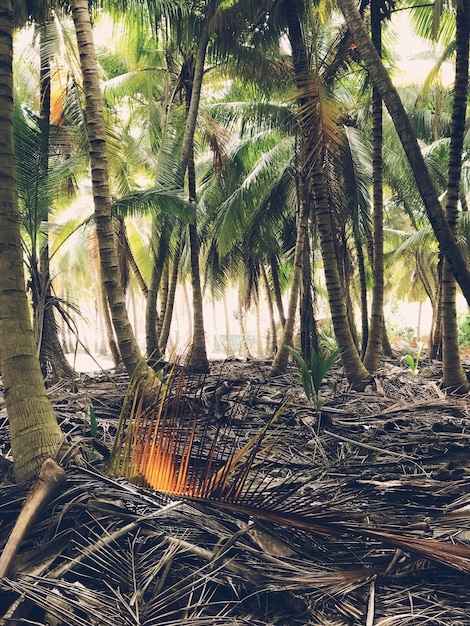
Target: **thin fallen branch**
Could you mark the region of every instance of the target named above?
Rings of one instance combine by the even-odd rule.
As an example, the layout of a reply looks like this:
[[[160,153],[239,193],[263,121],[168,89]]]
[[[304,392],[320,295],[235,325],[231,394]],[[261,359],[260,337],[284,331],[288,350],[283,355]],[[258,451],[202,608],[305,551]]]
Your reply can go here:
[[[58,464],[55,460],[50,458],[45,460],[41,468],[38,479],[33,486],[24,503],[18,518],[0,557],[0,579],[4,578],[7,574],[18,551],[22,541],[26,533],[33,523],[42,507],[64,489],[66,482],[66,476],[65,472]]]

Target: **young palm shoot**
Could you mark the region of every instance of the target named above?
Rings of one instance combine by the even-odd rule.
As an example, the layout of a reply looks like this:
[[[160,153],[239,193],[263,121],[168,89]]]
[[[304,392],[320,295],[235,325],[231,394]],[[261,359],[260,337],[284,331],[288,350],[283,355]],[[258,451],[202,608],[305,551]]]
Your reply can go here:
[[[289,346],[290,351],[294,357],[300,369],[301,379],[302,385],[307,398],[319,412],[325,400],[320,396],[320,389],[326,375],[331,368],[336,362],[341,352],[341,348],[331,349],[327,349],[321,353],[312,348],[309,361],[305,361],[301,354],[296,350]]]
[[[415,356],[410,351],[402,358],[407,364],[413,377],[417,376],[419,369],[419,364],[421,355],[423,348],[423,342],[420,342],[418,346],[418,350]]]

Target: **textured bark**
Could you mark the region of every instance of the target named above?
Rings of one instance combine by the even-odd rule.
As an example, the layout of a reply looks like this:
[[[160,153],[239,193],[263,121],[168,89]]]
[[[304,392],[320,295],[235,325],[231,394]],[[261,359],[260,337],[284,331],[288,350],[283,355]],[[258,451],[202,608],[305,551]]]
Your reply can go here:
[[[129,375],[133,375],[137,368],[143,368],[145,364],[136,341],[127,313],[124,290],[121,283],[113,224],[112,220],[105,133],[100,84],[91,24],[87,0],[71,0],[72,16],[74,22],[80,58],[86,107],[86,124],[89,143],[93,193],[95,210],[95,219],[104,284],[121,357]]]
[[[113,326],[109,308],[108,300],[107,300],[102,271],[100,266],[100,284],[99,288],[101,311],[106,337],[107,345],[113,361],[114,366],[118,367],[121,362],[121,358],[118,346],[115,339]]]
[[[441,248],[447,259],[468,303],[470,304],[470,272],[446,218],[410,122],[399,96],[369,36],[354,0],[338,0],[338,5],[342,12],[353,37],[354,41],[371,77],[385,104],[397,131],[416,181],[417,186],[427,213],[428,217]]]
[[[186,91],[187,103],[187,113],[185,130],[183,138],[180,166],[182,172],[187,171],[189,198],[191,210],[191,219],[188,227],[189,231],[190,258],[193,307],[193,337],[187,364],[189,368],[195,371],[207,371],[209,367],[207,356],[203,311],[203,304],[200,275],[199,260],[199,238],[197,232],[197,210],[196,183],[194,159],[194,136],[201,95],[206,53],[209,40],[209,16],[205,16],[198,42],[198,48],[194,65],[194,73]]]
[[[57,423],[53,409],[47,396],[39,364],[25,288],[15,177],[15,164],[13,146],[12,6],[11,0],[0,0],[0,184],[2,191],[2,201],[0,205],[0,338],[0,368],[4,390],[4,397],[9,419],[12,452],[15,464],[15,475],[19,482],[27,481],[37,473],[46,458],[55,456],[63,441],[63,436]]]
[[[451,231],[455,234],[457,222],[463,146],[467,105],[469,61],[470,9],[468,2],[458,3],[456,17],[456,62],[449,159],[446,204],[446,214]],[[443,382],[446,387],[464,393],[468,392],[470,386],[459,355],[456,297],[456,282],[447,259],[444,259],[443,272],[443,285],[442,347],[443,365]]]
[[[157,301],[162,275],[162,265],[163,261],[161,252],[162,248],[161,241],[157,250],[152,252],[153,262],[151,277],[147,295],[145,318],[146,340],[146,349],[148,358],[151,364],[157,362],[161,359],[161,352],[158,344],[157,321]],[[155,237],[158,236],[154,232]]]
[[[300,298],[300,352],[305,361],[309,362],[312,350],[313,349],[319,354],[319,340],[314,313],[314,305],[312,272],[312,268],[309,239],[307,236],[304,247],[304,255],[302,267],[302,276]]]
[[[324,175],[320,163],[314,172],[312,183],[315,201],[315,213],[320,237],[326,284],[334,331],[338,345],[341,349],[341,357],[345,373],[349,382],[353,384],[360,384],[370,379],[370,374],[363,364],[352,334],[347,312],[345,298],[339,273],[334,240],[334,233],[329,206],[324,185]]]
[[[383,219],[384,215],[383,198],[383,157],[382,153],[383,141],[383,122],[382,99],[377,88],[373,84],[372,91],[372,124],[373,146],[373,230],[374,236],[373,259],[373,292],[371,308],[371,317],[366,351],[364,357],[364,365],[369,372],[373,373],[379,368],[381,355],[384,330],[384,265],[383,252],[384,238]],[[376,2],[371,2],[371,23],[372,41],[378,53],[382,56],[381,15],[380,5]]]

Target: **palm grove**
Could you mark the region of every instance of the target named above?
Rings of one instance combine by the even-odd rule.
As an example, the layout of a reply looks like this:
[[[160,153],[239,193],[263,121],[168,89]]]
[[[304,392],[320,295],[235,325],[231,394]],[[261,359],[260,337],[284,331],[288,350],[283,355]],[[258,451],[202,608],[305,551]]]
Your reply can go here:
[[[321,288],[326,296],[345,375],[350,384],[361,385],[377,370],[381,353],[390,349],[384,318],[384,293],[392,281],[396,289],[401,267],[406,285],[414,276],[434,307],[430,354],[442,357],[444,387],[468,392],[468,381],[459,359],[456,296],[458,287],[470,303],[470,276],[466,253],[468,182],[467,108],[470,7],[465,0],[430,3],[394,0],[315,2],[273,0],[257,3],[241,0],[114,2],[15,2],[0,0],[0,121],[2,200],[0,207],[0,362],[17,480],[34,477],[45,458],[55,456],[64,441],[46,393],[44,377],[60,378],[71,374],[59,337],[59,327],[69,328],[81,297],[95,299],[115,363],[122,362],[129,376],[153,376],[151,367],[167,350],[178,284],[190,285],[192,340],[187,349],[187,366],[200,371],[208,369],[202,296],[223,300],[229,286],[237,290],[240,327],[246,307],[265,301],[269,319],[267,350],[272,357],[273,375],[285,371],[290,347],[299,343],[302,356],[321,349],[316,321]],[[421,35],[439,40],[456,71],[451,88],[430,79],[420,91],[411,88],[398,93],[390,77],[395,51],[384,42],[392,12],[406,9]],[[30,65],[14,66],[13,35],[28,29],[39,57]],[[111,51],[99,46],[93,30],[103,12],[121,45]],[[145,347],[142,351],[128,307],[145,308]],[[69,205],[86,192],[92,211],[65,219]],[[230,330],[226,330],[226,351],[230,353]]]

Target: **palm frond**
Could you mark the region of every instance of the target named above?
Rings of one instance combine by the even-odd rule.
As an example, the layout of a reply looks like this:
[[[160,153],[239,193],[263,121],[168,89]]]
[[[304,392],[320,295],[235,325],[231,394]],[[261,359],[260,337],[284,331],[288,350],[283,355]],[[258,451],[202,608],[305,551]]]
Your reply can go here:
[[[261,459],[281,455],[282,428],[278,426],[280,407],[254,436],[247,437],[243,427],[243,417],[235,409],[233,414],[221,414],[214,404],[214,411],[220,415],[214,422],[200,419],[200,409],[203,403],[204,378],[188,377],[184,370],[174,366],[164,379],[152,388],[144,388],[137,379],[132,383],[124,404],[108,469],[113,474],[121,474],[137,484],[153,488],[172,496],[202,503],[212,503],[227,510],[272,523],[304,530],[320,537],[366,536],[465,572],[470,572],[470,547],[402,534],[366,522],[361,511],[347,510],[317,503],[313,507],[309,498],[304,499],[298,496],[299,482],[284,479],[280,483],[268,475]]]

